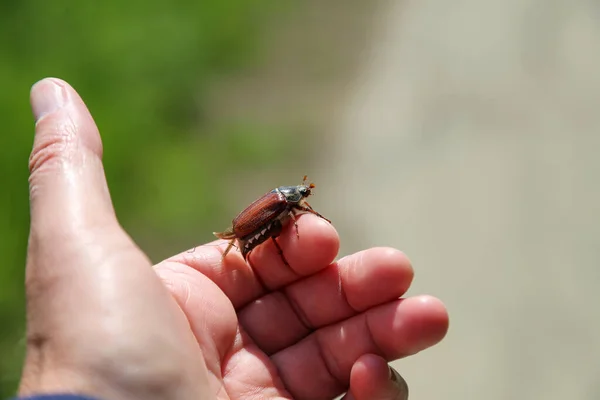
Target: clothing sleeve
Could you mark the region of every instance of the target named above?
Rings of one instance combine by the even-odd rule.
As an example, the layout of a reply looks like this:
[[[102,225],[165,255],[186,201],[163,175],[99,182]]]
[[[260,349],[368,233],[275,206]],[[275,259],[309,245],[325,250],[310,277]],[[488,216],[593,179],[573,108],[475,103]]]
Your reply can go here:
[[[101,400],[101,399],[78,395],[68,394],[45,394],[43,395],[37,395],[22,397],[16,397],[9,400]]]

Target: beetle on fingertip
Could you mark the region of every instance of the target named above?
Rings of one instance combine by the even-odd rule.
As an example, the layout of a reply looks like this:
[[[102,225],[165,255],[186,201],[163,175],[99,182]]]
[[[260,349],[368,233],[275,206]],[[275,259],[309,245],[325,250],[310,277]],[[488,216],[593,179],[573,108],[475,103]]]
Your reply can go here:
[[[301,184],[296,186],[283,186],[273,189],[256,200],[234,218],[230,227],[225,231],[212,233],[218,238],[230,241],[223,254],[222,259],[226,256],[237,241],[238,246],[245,261],[247,261],[251,251],[270,238],[273,242],[285,265],[289,266],[281,248],[275,239],[280,235],[283,229],[292,220],[296,230],[296,235],[299,239],[298,226],[296,220],[296,216],[303,213],[311,213],[331,223],[331,221],[324,217],[313,209],[306,200],[316,186],[312,183],[306,184],[307,176],[305,175]]]

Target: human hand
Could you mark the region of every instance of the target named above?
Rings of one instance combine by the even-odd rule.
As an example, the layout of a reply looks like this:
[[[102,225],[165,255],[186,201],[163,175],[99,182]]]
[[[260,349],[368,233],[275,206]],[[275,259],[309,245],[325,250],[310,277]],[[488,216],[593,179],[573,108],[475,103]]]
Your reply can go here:
[[[442,302],[427,295],[400,299],[411,283],[413,272],[408,259],[398,250],[383,248],[368,249],[333,262],[339,247],[339,237],[332,226],[317,217],[305,214],[298,219],[300,239],[287,227],[278,240],[292,268],[285,267],[270,241],[255,249],[250,258],[253,269],[234,251],[220,262],[225,241],[218,241],[175,256],[154,266],[120,226],[114,214],[103,171],[101,139],[92,118],[76,92],[63,81],[47,78],[32,88],[32,105],[36,119],[36,133],[30,164],[31,227],[26,272],[27,315],[27,353],[20,388],[20,395],[47,393],[82,393],[105,399],[215,399],[332,398],[348,390],[347,398],[357,400],[406,398],[406,384],[390,379],[386,362],[416,353],[439,342],[447,331],[448,317]]]

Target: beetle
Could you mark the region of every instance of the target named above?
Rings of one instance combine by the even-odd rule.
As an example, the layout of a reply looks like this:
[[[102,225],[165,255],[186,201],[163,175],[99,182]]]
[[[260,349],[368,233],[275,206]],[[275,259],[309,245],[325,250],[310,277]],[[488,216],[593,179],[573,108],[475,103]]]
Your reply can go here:
[[[270,238],[275,245],[285,265],[289,266],[279,245],[275,239],[280,235],[283,229],[289,221],[293,221],[296,231],[296,235],[299,239],[298,226],[296,220],[296,216],[303,213],[311,213],[331,223],[331,221],[324,217],[313,209],[306,200],[316,186],[312,183],[306,184],[307,176],[305,175],[301,184],[296,186],[282,186],[269,191],[252,203],[234,218],[230,227],[222,232],[212,232],[219,239],[230,240],[223,254],[222,259],[226,256],[237,240],[238,246],[245,261],[247,261],[251,251]]]

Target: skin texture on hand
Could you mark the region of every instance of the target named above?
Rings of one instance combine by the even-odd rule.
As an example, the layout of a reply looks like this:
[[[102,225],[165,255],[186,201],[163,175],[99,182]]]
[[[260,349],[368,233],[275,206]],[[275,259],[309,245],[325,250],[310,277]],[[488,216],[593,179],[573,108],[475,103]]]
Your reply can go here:
[[[339,237],[333,226],[312,214],[298,217],[299,239],[289,225],[277,239],[291,266],[285,266],[270,240],[254,250],[247,264],[236,250],[220,261],[226,242],[221,240],[178,254],[154,266],[121,228],[114,213],[102,166],[102,145],[96,125],[81,99],[65,81],[47,78],[32,87],[31,101],[36,121],[36,133],[30,161],[31,226],[26,275],[28,348],[20,388],[20,395],[63,392],[87,394],[107,399],[330,399],[347,391],[346,400],[407,399],[407,384],[388,369],[386,362],[412,355],[441,341],[448,328],[448,315],[442,303],[429,295],[401,299],[413,280],[413,269],[407,257],[397,249],[371,248],[334,261],[339,248]]]

